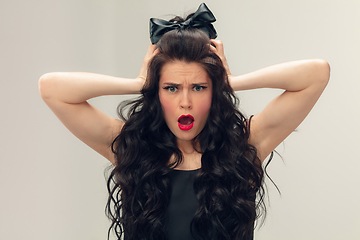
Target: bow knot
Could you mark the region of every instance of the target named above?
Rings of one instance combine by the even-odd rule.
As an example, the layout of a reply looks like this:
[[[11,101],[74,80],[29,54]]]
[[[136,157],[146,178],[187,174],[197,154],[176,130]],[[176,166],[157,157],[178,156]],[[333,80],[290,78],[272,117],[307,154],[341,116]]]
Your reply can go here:
[[[217,35],[216,31],[211,23],[216,21],[215,17],[205,4],[206,3],[202,3],[192,17],[181,23],[175,23],[166,21],[161,19],[153,18],[150,19],[150,35],[151,43],[153,44],[157,43],[164,34],[169,31],[177,29],[194,28],[200,29],[208,35],[210,39],[216,39]]]
[[[189,25],[181,24],[177,24],[178,28],[183,29],[184,29]]]

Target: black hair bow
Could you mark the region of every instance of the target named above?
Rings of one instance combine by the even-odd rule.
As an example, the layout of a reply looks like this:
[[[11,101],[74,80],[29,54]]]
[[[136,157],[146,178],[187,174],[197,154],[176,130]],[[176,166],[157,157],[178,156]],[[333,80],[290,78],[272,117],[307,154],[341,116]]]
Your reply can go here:
[[[216,39],[217,35],[216,31],[211,23],[216,21],[215,17],[205,4],[206,3],[202,3],[192,17],[185,21],[181,23],[175,23],[166,21],[161,19],[153,18],[150,19],[150,39],[152,44],[157,43],[163,35],[167,32],[175,29],[192,28],[196,28],[201,30],[208,35],[210,39]]]

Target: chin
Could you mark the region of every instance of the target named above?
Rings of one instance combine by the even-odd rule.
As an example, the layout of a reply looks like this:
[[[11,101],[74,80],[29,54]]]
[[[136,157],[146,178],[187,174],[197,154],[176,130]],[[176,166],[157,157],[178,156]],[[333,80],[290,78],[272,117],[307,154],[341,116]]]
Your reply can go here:
[[[177,132],[176,135],[173,131],[173,133],[178,140],[186,141],[190,141],[197,137],[199,133],[198,133],[194,131],[195,132]],[[178,130],[181,131],[183,130]]]

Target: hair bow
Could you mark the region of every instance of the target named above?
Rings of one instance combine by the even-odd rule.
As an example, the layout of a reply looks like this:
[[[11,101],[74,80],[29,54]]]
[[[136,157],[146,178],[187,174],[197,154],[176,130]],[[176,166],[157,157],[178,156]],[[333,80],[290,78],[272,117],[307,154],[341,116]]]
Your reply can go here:
[[[215,17],[205,4],[206,3],[202,3],[192,17],[185,21],[181,23],[175,23],[166,21],[161,19],[153,18],[150,19],[150,39],[152,44],[157,43],[163,35],[167,32],[175,29],[192,28],[196,28],[201,30],[208,35],[210,39],[216,39],[217,35],[216,31],[211,23],[216,21]]]

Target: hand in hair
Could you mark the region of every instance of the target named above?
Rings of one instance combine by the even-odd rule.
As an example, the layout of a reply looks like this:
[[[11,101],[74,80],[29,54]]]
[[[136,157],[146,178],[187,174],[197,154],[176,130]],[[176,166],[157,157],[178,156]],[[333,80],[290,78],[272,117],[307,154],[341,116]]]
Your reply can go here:
[[[210,50],[218,55],[218,56],[221,60],[227,73],[229,80],[233,77],[233,76],[230,71],[226,58],[224,53],[224,49],[222,41],[213,39],[212,39],[209,41],[213,44],[210,45]]]
[[[150,44],[148,48],[147,52],[143,60],[142,66],[140,70],[139,76],[136,78],[139,78],[145,81],[146,81],[147,75],[148,66],[150,61],[159,51],[156,47],[156,44]]]

